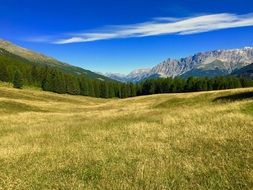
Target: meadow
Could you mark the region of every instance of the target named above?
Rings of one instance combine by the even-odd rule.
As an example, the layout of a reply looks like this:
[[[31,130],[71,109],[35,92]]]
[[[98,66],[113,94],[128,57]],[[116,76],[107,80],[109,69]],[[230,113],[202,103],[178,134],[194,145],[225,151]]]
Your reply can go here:
[[[61,95],[28,88],[20,90],[1,84],[0,89],[0,189],[150,189],[253,189],[253,88],[193,93],[151,95],[124,99],[102,99],[79,96]]]

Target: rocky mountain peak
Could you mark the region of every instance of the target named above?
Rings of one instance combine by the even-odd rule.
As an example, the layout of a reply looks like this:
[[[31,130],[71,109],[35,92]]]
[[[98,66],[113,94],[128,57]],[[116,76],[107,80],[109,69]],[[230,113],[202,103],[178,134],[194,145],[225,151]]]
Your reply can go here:
[[[224,75],[232,73],[234,70],[239,69],[252,63],[253,63],[253,47],[242,47],[244,48],[237,49],[217,50],[197,53],[191,56],[175,60],[176,59],[168,59],[163,61],[159,64],[155,66],[151,69],[145,70],[139,69],[132,72],[128,75],[128,81],[139,81],[151,77],[155,76],[164,77],[172,77],[181,76],[185,77],[194,76],[208,76],[208,77]]]

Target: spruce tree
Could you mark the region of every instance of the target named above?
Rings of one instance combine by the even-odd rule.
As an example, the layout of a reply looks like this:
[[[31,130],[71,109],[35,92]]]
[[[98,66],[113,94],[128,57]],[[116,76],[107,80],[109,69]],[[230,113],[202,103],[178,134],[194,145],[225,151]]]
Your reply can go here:
[[[23,82],[22,73],[18,70],[17,70],[14,75],[13,83],[13,87],[16,88],[17,88],[21,89],[23,86]]]
[[[89,94],[89,85],[87,79],[83,78],[81,78],[80,80],[79,78],[80,88],[80,94],[86,96],[90,95]]]
[[[0,67],[0,80],[4,82],[8,82],[9,80],[9,76],[6,64],[1,64]]]
[[[91,82],[89,82],[88,85],[88,95],[92,97],[99,97],[99,91],[98,94],[96,94],[95,89],[96,87],[97,89],[100,88],[96,85],[95,87],[94,84]]]

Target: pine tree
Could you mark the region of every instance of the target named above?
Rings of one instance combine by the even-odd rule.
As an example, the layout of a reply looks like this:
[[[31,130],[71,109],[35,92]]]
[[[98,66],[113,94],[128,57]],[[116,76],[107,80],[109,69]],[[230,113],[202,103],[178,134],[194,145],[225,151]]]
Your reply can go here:
[[[88,83],[88,96],[95,97],[99,97],[100,96],[99,93],[99,85],[98,87],[97,83],[90,81]]]
[[[85,78],[81,78],[79,82],[80,84],[80,94],[86,96],[90,95],[89,94],[89,86],[88,82]]]
[[[129,96],[133,97],[137,95],[136,89],[136,85],[135,85],[132,83],[130,83],[131,95]]]
[[[89,81],[88,85],[89,83],[89,96],[100,97],[100,91],[99,87],[100,85],[98,81],[96,80],[92,80],[94,81]]]
[[[109,98],[109,92],[108,83],[104,82],[101,82],[100,87],[100,96],[103,98]]]
[[[13,87],[16,88],[17,88],[21,89],[23,86],[23,82],[22,73],[18,70],[17,70],[14,75],[13,83]]]
[[[71,75],[65,75],[67,76],[66,81],[66,91],[68,94],[75,95],[79,95],[80,93],[80,89],[79,82],[75,76]]]
[[[4,82],[9,82],[9,76],[6,64],[1,64],[0,67],[0,80]]]
[[[55,77],[55,91],[58,93],[62,94],[66,93],[66,87],[65,78],[63,73],[59,71],[57,71]]]

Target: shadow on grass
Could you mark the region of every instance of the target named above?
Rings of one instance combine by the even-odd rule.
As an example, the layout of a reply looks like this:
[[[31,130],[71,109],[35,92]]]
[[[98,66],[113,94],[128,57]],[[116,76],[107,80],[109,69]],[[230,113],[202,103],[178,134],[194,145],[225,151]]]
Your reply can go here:
[[[38,107],[29,105],[23,103],[7,101],[0,101],[0,113],[9,113],[9,114],[11,113],[16,114],[14,113],[29,112],[46,112],[48,111],[43,110]]]
[[[218,102],[220,101],[225,102],[229,101],[227,102],[239,101],[249,99],[253,99],[253,92],[246,92],[242,93],[236,94],[224,96],[215,98],[213,101],[214,102]]]

